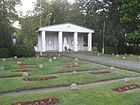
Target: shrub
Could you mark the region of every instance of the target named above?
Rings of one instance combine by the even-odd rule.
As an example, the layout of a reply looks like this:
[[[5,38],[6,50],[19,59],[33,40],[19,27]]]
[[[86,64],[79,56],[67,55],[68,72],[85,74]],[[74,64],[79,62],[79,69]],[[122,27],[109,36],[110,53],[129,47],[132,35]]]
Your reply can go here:
[[[124,44],[123,44],[119,46],[118,47],[118,54],[123,54],[127,53],[128,54],[132,54],[132,49],[134,49],[130,46],[128,46]]]
[[[92,49],[92,51],[98,51],[97,47],[95,45]]]
[[[11,55],[9,49],[5,48],[0,48],[0,57],[5,58],[12,56]]]
[[[117,54],[118,52],[118,50],[116,48],[112,47],[105,47],[105,54],[113,54],[111,53]]]
[[[27,45],[17,45],[15,48],[15,55],[19,57],[28,57],[35,56],[35,51],[33,46]]]
[[[133,54],[138,54],[139,56],[140,52],[140,47],[133,47]]]

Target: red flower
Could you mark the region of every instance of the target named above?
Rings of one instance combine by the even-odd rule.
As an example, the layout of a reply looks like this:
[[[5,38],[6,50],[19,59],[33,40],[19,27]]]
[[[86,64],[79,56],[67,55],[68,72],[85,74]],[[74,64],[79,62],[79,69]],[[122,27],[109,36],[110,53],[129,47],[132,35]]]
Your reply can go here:
[[[43,102],[41,101],[43,100],[38,100],[39,103]]]
[[[31,70],[13,70],[10,72],[31,72]]]
[[[73,65],[69,66],[63,66],[67,68],[70,67],[79,67],[81,66],[76,66]]]
[[[61,63],[68,63],[73,62],[75,61],[61,61]]]
[[[20,65],[33,65],[33,63],[24,63],[22,64],[17,64]]]
[[[22,102],[21,105],[26,105],[26,103]]]
[[[56,98],[52,97],[50,99],[51,103],[56,104],[57,102]]]
[[[34,104],[34,101],[30,101],[30,104]]]

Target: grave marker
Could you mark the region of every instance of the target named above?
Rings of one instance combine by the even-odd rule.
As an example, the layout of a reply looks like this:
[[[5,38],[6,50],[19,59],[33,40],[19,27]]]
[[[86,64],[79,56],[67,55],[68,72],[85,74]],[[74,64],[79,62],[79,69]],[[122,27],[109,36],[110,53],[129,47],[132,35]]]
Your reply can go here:
[[[4,67],[0,67],[0,70],[4,70]]]
[[[116,57],[119,57],[118,53],[117,55],[116,53]]]
[[[70,89],[73,90],[77,90],[78,88],[77,84],[73,83],[72,85],[71,83]]]
[[[52,62],[52,59],[50,57],[49,62]]]
[[[17,58],[17,56],[14,56],[14,58]]]
[[[78,61],[78,58],[75,58],[75,61]]]
[[[53,59],[56,60],[56,57],[54,55]]]
[[[26,77],[28,76],[28,73],[27,72],[23,72],[23,76]]]
[[[39,64],[39,68],[42,69],[44,68],[44,65],[43,64]]]
[[[74,66],[75,64],[77,67],[78,63],[79,62],[74,62]]]
[[[125,59],[127,58],[123,56],[123,59]]]
[[[3,58],[2,61],[5,61],[5,58]]]

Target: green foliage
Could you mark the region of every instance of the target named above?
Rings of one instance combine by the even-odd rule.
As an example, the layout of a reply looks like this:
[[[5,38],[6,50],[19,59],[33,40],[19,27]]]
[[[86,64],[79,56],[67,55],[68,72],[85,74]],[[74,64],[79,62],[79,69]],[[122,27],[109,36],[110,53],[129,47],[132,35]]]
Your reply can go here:
[[[17,20],[17,16],[15,8],[16,5],[20,3],[20,0],[1,0],[0,3],[0,44],[1,52],[3,52],[3,54],[0,54],[5,57],[9,57],[13,55],[14,51],[13,53],[14,48],[13,50],[14,45],[13,47],[12,34],[13,34],[15,30],[14,27],[13,28],[11,24],[16,20]],[[1,50],[3,49],[4,51]]]
[[[98,51],[97,47],[95,45],[92,49],[92,51]]]
[[[38,0],[36,1],[34,11],[29,11],[28,14],[20,19],[21,29],[18,34],[20,34],[18,38],[23,40],[24,43],[32,44],[36,44],[37,42],[37,33],[34,31],[37,29],[41,26],[44,26],[54,24],[58,24],[66,22],[70,22],[84,26],[95,30],[93,41],[93,42],[98,44],[97,45],[98,49],[102,49],[103,43],[103,26],[105,30],[105,46],[108,47],[113,47],[117,50],[121,44],[122,45],[127,42],[135,44],[138,44],[139,40],[137,32],[138,33],[140,33],[135,31],[139,29],[140,23],[140,14],[139,16],[140,10],[140,1],[138,0],[101,0],[103,1],[97,0],[77,0],[72,4],[67,1],[69,0],[53,0],[49,2],[50,1],[44,0]],[[126,32],[130,37],[126,38],[125,37]],[[105,22],[105,28],[103,24],[103,23]]]
[[[140,47],[133,47],[133,54],[135,54],[139,55],[140,53]]]
[[[9,49],[4,48],[0,48],[0,57],[5,58],[12,56],[11,55]]]
[[[139,30],[135,30],[134,32],[128,34],[126,38],[127,40],[127,42],[132,43],[135,45],[135,44],[139,44],[140,42],[140,29],[137,29]]]
[[[33,46],[27,45],[16,45],[15,50],[15,55],[19,57],[28,57],[35,56],[35,51]]]
[[[117,49],[113,47],[105,47],[105,54],[110,54],[115,53],[113,54],[118,54],[118,49]]]

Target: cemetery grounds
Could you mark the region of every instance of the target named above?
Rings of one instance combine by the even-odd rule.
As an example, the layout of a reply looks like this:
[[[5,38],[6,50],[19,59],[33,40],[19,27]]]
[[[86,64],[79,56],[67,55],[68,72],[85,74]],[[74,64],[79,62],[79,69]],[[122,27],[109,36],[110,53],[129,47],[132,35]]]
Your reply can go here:
[[[30,102],[44,99],[48,99],[54,96],[58,103],[51,103],[50,105],[54,104],[59,105],[140,105],[140,79],[135,79],[125,80],[126,78],[133,77],[140,77],[139,73],[132,72],[128,72],[121,69],[113,68],[108,67],[92,63],[87,62],[73,58],[66,57],[61,55],[47,55],[39,57],[39,56],[35,57],[21,58],[9,58],[1,59],[0,63],[0,67],[3,68],[4,66],[4,70],[0,69],[0,105],[21,105],[21,103],[26,103]],[[68,87],[75,82],[78,86],[83,85],[83,87],[79,87],[76,89],[72,90]],[[101,82],[103,83],[91,86],[84,86],[84,84],[96,83]],[[124,79],[124,82],[122,80],[110,83],[107,83],[107,81],[116,80],[120,79]],[[49,89],[54,88],[54,89],[47,91],[38,91],[38,89],[45,89]],[[35,90],[36,88],[36,92],[23,93],[28,90]],[[57,88],[60,88],[65,86],[69,88],[57,90]],[[15,93],[21,91],[23,92],[20,95]],[[121,91],[115,90],[116,88],[123,90]],[[34,104],[24,104],[27,105],[36,105]],[[138,85],[138,88],[133,87]]]

